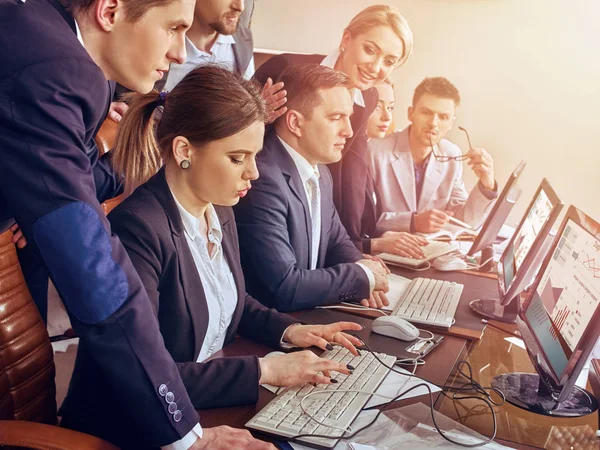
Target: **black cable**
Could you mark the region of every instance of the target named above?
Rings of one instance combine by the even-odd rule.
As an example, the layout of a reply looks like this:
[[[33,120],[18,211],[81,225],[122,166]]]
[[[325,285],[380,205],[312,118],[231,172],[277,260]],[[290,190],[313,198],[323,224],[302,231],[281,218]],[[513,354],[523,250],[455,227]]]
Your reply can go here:
[[[438,425],[435,418],[433,403],[433,396],[428,384],[419,384],[399,395],[404,395],[414,388],[423,385],[429,390],[431,415],[434,426],[442,438],[452,443],[463,447],[472,448],[486,445],[494,440],[497,432],[497,424],[496,415],[492,405],[501,406],[505,401],[505,396],[498,388],[485,388],[473,379],[471,365],[466,361],[462,360],[458,362],[456,366],[460,375],[466,378],[469,382],[458,388],[444,385],[440,386],[430,382],[417,375],[398,371],[384,363],[370,347],[357,335],[350,333],[355,337],[363,342],[364,346],[375,358],[382,365],[390,370],[403,375],[417,378],[433,385],[441,389],[441,394],[455,401],[467,399],[473,399],[482,401],[489,407],[492,414],[493,424],[493,432],[491,437],[479,443],[473,444],[466,444],[455,441],[445,435]],[[494,401],[486,389],[496,392],[503,400],[499,403]],[[484,396],[468,395],[457,397],[457,392],[474,391]],[[452,397],[448,397],[444,389],[457,390]],[[460,367],[461,363],[468,367],[468,375],[463,372]],[[382,410],[390,404],[398,399],[398,396],[395,399],[384,404]],[[470,385],[473,387],[465,388]]]
[[[496,415],[492,405],[498,406],[502,405],[505,400],[504,394],[498,388],[485,388],[473,379],[471,365],[466,361],[459,361],[456,366],[459,374],[470,381],[459,387],[455,387],[443,385],[441,386],[430,382],[417,375],[399,371],[383,362],[373,350],[357,335],[349,333],[362,342],[367,351],[371,353],[378,362],[389,370],[402,375],[417,378],[426,382],[418,384],[399,394],[391,400],[381,405],[382,407],[375,416],[369,423],[349,434],[344,433],[340,436],[322,435],[306,433],[293,436],[288,439],[296,439],[307,437],[333,439],[349,439],[373,425],[386,408],[413,390],[422,386],[426,388],[428,392],[430,400],[430,406],[432,421],[435,428],[442,438],[449,442],[462,447],[469,448],[473,448],[486,445],[494,440],[497,432],[497,424]],[[437,423],[435,417],[433,394],[428,383],[432,384],[441,389],[441,394],[455,401],[467,399],[473,399],[483,401],[489,408],[492,413],[493,425],[493,433],[491,437],[478,443],[472,444],[467,444],[454,440],[446,435],[440,428]],[[493,400],[487,390],[495,392],[502,398],[502,402],[498,403]],[[456,393],[465,391],[475,391],[480,395],[467,395],[458,397]],[[446,389],[456,391],[451,398],[443,391]],[[463,372],[460,366],[462,364],[466,365],[468,369],[468,375]],[[376,407],[362,409],[369,410]],[[471,389],[466,387],[471,385]]]

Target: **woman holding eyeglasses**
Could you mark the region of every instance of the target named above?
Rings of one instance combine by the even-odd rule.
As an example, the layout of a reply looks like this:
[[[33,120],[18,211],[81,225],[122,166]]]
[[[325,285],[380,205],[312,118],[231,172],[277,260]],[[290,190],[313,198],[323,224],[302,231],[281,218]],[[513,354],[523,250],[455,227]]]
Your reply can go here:
[[[471,147],[469,139],[469,152],[463,155],[460,148],[444,138],[455,123],[456,108],[460,105],[460,96],[457,88],[444,77],[427,78],[417,87],[413,96],[412,106],[408,107],[408,118],[412,125],[402,131],[394,133],[383,139],[370,141],[370,146],[373,169],[378,193],[378,209],[382,212],[377,225],[385,230],[430,233],[437,232],[454,217],[472,226],[477,227],[497,196],[497,184],[494,179],[494,161],[485,149]],[[463,160],[467,162],[479,180],[477,185],[469,194],[463,181]]]
[[[354,244],[364,253],[371,253],[372,238],[379,236],[380,232],[376,227],[377,217],[377,210],[373,199],[374,183],[369,167],[366,129],[368,120],[377,103],[377,92],[374,86],[383,81],[397,68],[404,64],[412,51],[413,43],[412,31],[405,19],[396,8],[385,5],[375,5],[367,8],[357,14],[344,30],[338,49],[327,55],[313,55],[283,54],[271,58],[257,70],[255,76],[262,85],[270,78],[275,82],[281,72],[290,65],[321,64],[346,73],[350,77],[353,86],[352,93],[354,104],[354,111],[351,120],[353,136],[347,140],[343,152],[342,160],[329,166],[333,179],[334,201],[342,222]],[[380,307],[388,302],[383,298],[372,298],[370,302],[372,307]]]

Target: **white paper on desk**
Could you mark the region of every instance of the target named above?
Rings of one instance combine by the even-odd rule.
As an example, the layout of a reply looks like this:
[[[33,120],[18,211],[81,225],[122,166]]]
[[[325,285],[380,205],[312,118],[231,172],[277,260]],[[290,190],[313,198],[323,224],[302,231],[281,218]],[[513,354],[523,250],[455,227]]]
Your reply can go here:
[[[364,411],[360,413],[351,425],[352,429],[357,429],[368,424],[375,416],[379,412],[376,410],[369,411]],[[357,450],[369,450],[375,448],[370,446],[352,443],[348,444],[340,441],[332,450],[348,450],[350,444],[350,449]],[[290,446],[295,450],[313,450],[313,447],[309,447],[295,442],[289,442]],[[390,422],[392,421],[383,414],[382,413],[375,423],[376,424],[386,420]]]
[[[389,306],[381,309],[389,311],[393,311],[395,307],[398,303],[403,297],[406,291],[412,280],[395,274],[388,274],[388,281],[389,291],[385,294],[389,302]]]
[[[425,382],[430,388],[433,393],[440,391],[440,388],[432,384],[415,377],[409,377],[410,373],[403,369],[395,369],[406,373],[407,375],[394,372],[390,372],[378,388],[376,392],[384,396],[373,395],[365,407],[367,408],[380,405],[388,402],[402,392],[406,391],[412,387]],[[422,395],[428,394],[429,392],[426,387],[422,386],[411,391],[400,399],[407,399]]]
[[[526,348],[523,340],[517,337],[509,337],[503,339],[510,343],[517,346],[522,349],[525,350]]]
[[[436,429],[428,425],[420,423],[409,432],[403,435],[402,448],[414,450],[428,450],[432,448],[439,450],[455,450],[458,446],[447,441],[441,437]],[[472,436],[467,435],[457,430],[442,430],[446,436],[452,439],[465,444],[475,444],[481,442],[481,440]],[[510,448],[494,442],[476,448],[488,450],[510,450]]]

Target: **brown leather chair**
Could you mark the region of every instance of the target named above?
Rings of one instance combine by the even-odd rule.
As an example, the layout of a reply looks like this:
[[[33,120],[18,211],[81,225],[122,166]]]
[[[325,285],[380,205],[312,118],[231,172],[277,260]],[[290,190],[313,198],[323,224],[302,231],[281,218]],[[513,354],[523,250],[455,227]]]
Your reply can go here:
[[[100,156],[106,153],[111,150],[114,146],[116,138],[118,127],[118,123],[110,119],[106,119],[103,123],[101,127],[96,135],[95,139],[98,147]]]
[[[58,427],[56,399],[55,374],[53,352],[45,326],[26,286],[9,231],[0,235],[0,449],[4,446],[53,450],[73,449],[84,450],[116,450],[115,446],[95,437]]]

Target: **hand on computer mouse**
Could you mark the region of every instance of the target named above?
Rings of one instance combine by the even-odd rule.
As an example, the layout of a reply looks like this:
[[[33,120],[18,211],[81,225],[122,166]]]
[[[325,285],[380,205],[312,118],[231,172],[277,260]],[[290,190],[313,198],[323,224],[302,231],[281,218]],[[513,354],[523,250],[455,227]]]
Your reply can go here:
[[[278,355],[267,358],[259,358],[259,362],[261,374],[259,384],[268,384],[274,386],[299,386],[307,383],[328,384],[336,383],[336,380],[331,381],[331,370],[348,375],[351,373],[351,369],[346,365],[329,359],[321,358],[308,350],[281,355]]]

